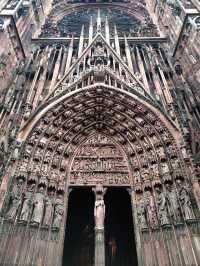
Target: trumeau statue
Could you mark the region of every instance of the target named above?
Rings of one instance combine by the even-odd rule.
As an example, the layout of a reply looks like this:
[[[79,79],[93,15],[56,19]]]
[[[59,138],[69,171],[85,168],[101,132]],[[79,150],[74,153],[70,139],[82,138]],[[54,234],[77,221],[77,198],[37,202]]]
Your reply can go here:
[[[64,210],[63,195],[61,194],[59,194],[57,199],[55,201],[55,206],[53,218],[53,222],[52,227],[55,229],[59,229],[61,225],[62,219],[64,214]]]
[[[95,224],[95,228],[98,229],[103,229],[104,227],[105,211],[105,206],[103,196],[103,194],[97,194],[96,197],[95,205],[94,210]]]
[[[54,202],[55,201],[54,198],[55,193],[54,191],[50,191],[49,194],[48,198],[46,199],[45,206],[45,211],[43,223],[44,226],[50,226],[50,225],[52,221],[53,210]]]
[[[34,207],[31,220],[31,223],[36,224],[40,224],[42,220],[44,212],[44,203],[45,197],[44,192],[44,188],[42,185],[40,188],[39,186],[38,192],[34,195],[33,204]]]
[[[24,200],[22,210],[21,209],[20,221],[24,222],[28,222],[29,217],[32,209],[33,197],[33,193],[35,189],[35,184],[32,184],[28,186],[27,190],[24,195]]]
[[[17,182],[13,189],[10,199],[11,202],[10,207],[6,215],[6,218],[12,220],[14,220],[15,219],[20,206],[21,206],[22,198],[23,183],[23,179],[21,178],[20,177],[17,181]]]
[[[161,225],[166,225],[170,223],[168,218],[167,205],[166,199],[165,195],[163,191],[162,192],[160,187],[155,187],[156,194],[156,198],[157,208],[158,215]]]

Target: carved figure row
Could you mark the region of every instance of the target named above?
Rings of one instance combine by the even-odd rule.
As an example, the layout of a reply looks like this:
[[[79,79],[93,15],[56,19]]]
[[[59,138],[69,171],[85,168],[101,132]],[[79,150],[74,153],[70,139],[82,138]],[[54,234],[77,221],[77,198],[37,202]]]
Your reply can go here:
[[[55,190],[49,190],[47,197],[45,194],[45,185],[40,185],[36,191],[36,183],[29,183],[25,192],[24,190],[24,180],[21,178],[19,178],[11,193],[10,200],[9,208],[7,212],[5,218],[15,222],[16,218],[19,222],[25,223],[30,222],[30,224],[37,226],[41,225],[47,227],[51,226],[54,229],[59,229],[61,224],[64,213],[64,204],[63,193],[59,192],[56,196]]]
[[[163,226],[169,225],[173,223],[178,224],[176,223],[181,223],[185,220],[186,221],[192,220],[196,218],[194,212],[191,201],[191,198],[189,188],[178,178],[175,185],[171,183],[167,183],[165,186],[165,192],[162,186],[158,185],[154,187],[154,193],[149,190],[145,191],[141,197],[141,194],[137,204],[137,210],[138,220],[142,229],[154,228],[160,225]]]

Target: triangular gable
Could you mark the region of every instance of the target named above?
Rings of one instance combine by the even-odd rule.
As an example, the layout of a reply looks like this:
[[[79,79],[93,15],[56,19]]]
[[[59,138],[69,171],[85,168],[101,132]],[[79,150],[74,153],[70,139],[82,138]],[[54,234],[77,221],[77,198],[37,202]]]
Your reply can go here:
[[[129,78],[130,82],[129,85],[133,84],[135,86],[139,87],[143,95],[144,95],[153,100],[153,99],[148,93],[145,89],[144,84],[140,81],[136,75],[131,72],[129,68],[126,64],[110,45],[107,42],[103,36],[99,31],[88,46],[77,59],[75,63],[71,65],[69,69],[61,79],[55,86],[53,90],[47,95],[46,100],[50,98],[55,96],[55,92],[59,90],[58,88],[63,86],[64,84],[66,88],[66,81],[70,75],[76,68],[77,66],[95,45],[96,41],[101,41],[105,46],[108,50],[110,55],[112,55],[115,60],[119,65],[119,66],[126,74]]]
[[[127,81],[123,79],[123,77],[119,75],[111,69],[110,68],[106,68],[102,71],[102,75],[106,75],[116,81],[117,84],[121,84],[126,90],[137,95],[140,94],[152,101],[152,98],[148,97],[148,95],[144,94],[141,87],[137,86],[134,86],[134,88],[132,83],[128,83]],[[60,94],[60,93],[64,93],[74,91],[77,86],[83,81],[89,78],[90,77],[94,77],[95,73],[94,74],[95,70],[93,69],[90,70],[86,72],[82,72],[76,80],[70,80],[70,82],[66,83],[63,80],[62,85],[63,86],[58,86],[54,92],[54,96],[56,96]],[[98,85],[102,85],[105,83],[100,80],[98,80],[94,83]]]

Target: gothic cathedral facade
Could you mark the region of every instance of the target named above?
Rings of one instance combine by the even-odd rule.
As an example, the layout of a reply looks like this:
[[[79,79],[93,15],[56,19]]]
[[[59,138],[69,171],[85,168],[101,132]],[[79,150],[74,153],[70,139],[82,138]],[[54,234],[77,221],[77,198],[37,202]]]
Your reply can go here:
[[[200,266],[200,76],[200,2],[195,0],[21,0],[1,0],[0,5],[0,266]]]

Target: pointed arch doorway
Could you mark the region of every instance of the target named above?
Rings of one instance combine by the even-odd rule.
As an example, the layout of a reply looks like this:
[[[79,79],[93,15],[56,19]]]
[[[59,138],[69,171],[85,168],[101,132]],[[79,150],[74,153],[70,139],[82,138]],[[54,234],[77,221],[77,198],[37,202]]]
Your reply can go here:
[[[134,239],[133,218],[132,213],[131,198],[127,190],[131,186],[131,182],[128,159],[120,146],[111,138],[101,134],[97,133],[83,142],[77,150],[71,164],[71,168],[69,182],[70,191],[69,195],[67,221],[65,235],[65,240],[63,256],[63,266],[131,266],[137,266],[137,262],[136,247]],[[99,229],[98,214],[98,202],[104,205],[104,215],[103,226]]]

